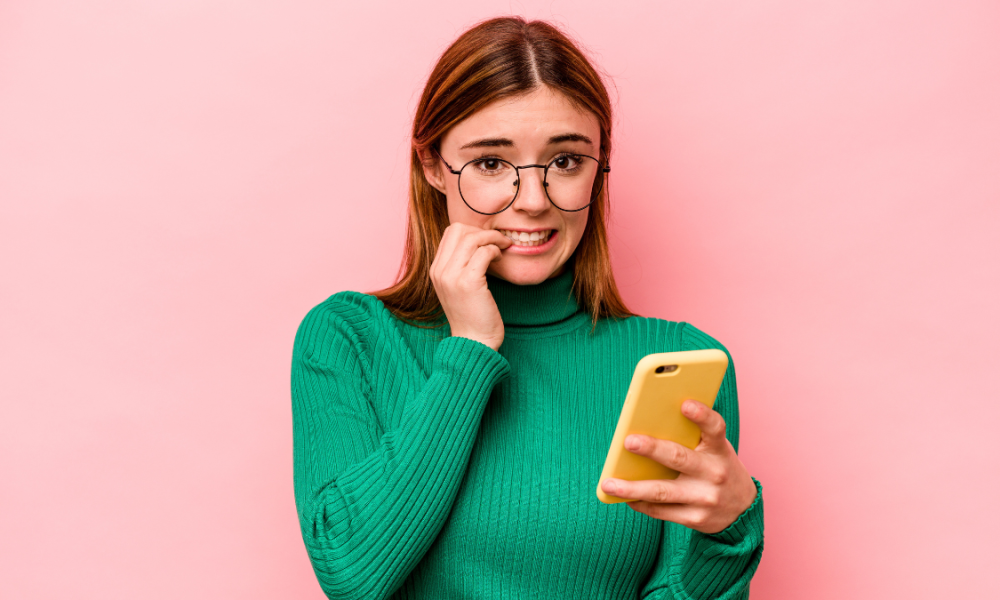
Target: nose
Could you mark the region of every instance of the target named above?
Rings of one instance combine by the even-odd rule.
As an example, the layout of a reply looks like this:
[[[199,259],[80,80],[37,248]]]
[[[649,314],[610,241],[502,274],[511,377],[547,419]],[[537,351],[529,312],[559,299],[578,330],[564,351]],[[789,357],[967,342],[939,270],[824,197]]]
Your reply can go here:
[[[519,179],[517,197],[514,203],[518,209],[531,213],[538,213],[543,211],[551,205],[544,187],[544,168],[528,167],[519,170]]]

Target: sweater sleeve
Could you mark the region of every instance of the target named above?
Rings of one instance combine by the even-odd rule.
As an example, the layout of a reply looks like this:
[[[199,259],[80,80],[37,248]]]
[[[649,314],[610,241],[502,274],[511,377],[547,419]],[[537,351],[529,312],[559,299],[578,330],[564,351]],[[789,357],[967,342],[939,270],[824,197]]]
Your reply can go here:
[[[507,360],[492,348],[468,338],[449,337],[437,343],[431,372],[420,390],[396,400],[405,404],[399,426],[384,432],[371,402],[373,386],[381,386],[399,393],[405,388],[392,380],[388,357],[395,350],[383,343],[369,345],[358,332],[374,325],[369,314],[357,314],[357,306],[339,306],[331,299],[307,313],[295,336],[291,373],[295,499],[304,542],[317,579],[328,598],[386,598],[402,585],[439,533],[453,505],[475,441],[484,409],[494,386],[511,371]]]
[[[643,600],[732,600],[749,598],[750,582],[762,557],[764,528],[762,490],[761,484],[754,478],[758,493],[752,504],[725,530],[712,534],[705,534],[672,522],[662,521],[664,529],[660,550],[650,576],[641,590],[639,598]],[[713,408],[725,419],[727,437],[737,451],[739,447],[739,415],[735,373],[732,357],[723,345],[692,325],[685,323],[682,335],[682,350],[717,348],[726,352],[730,361]]]

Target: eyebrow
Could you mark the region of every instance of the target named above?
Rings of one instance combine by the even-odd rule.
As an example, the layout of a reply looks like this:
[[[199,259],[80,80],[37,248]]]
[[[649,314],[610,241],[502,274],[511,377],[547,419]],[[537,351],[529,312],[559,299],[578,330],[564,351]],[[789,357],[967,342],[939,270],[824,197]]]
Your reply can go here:
[[[516,147],[516,144],[510,138],[484,138],[467,143],[459,148],[460,150],[470,148],[493,147]],[[578,141],[593,146],[592,140],[587,136],[577,133],[565,133],[550,137],[547,143],[549,145],[570,141]]]

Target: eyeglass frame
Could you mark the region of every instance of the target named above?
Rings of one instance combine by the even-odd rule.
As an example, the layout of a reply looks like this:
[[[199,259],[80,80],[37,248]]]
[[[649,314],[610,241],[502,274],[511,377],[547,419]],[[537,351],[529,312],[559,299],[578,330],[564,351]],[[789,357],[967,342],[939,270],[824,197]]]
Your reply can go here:
[[[551,204],[563,212],[578,212],[587,208],[594,202],[593,198],[583,207],[572,210],[564,209],[555,204],[548,192],[548,184],[547,179],[548,167],[556,160],[555,158],[547,165],[532,164],[532,165],[517,166],[510,162],[498,157],[481,157],[473,159],[464,164],[460,170],[456,171],[447,162],[435,146],[431,147],[451,173],[459,176],[459,188],[460,196],[468,208],[479,214],[488,215],[494,215],[505,211],[513,205],[520,191],[520,177],[519,170],[529,168],[544,168],[544,173],[542,182],[544,191]],[[495,160],[503,162],[514,168],[517,179],[515,195],[507,206],[495,213],[484,213],[473,208],[465,199],[461,191],[460,181],[462,172],[467,165],[484,160]],[[580,153],[566,152],[565,154],[590,158],[598,163],[598,172],[595,181],[605,173],[609,173],[611,169],[609,160],[603,168],[599,159]]]

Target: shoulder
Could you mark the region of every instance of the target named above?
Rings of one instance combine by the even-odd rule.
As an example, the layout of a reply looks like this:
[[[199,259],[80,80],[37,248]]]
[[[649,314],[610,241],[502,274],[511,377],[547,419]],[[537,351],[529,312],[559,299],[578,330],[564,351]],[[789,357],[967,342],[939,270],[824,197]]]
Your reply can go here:
[[[713,349],[719,349],[724,351],[729,354],[728,349],[717,339],[704,331],[689,323],[685,322],[680,324],[682,327],[682,345],[684,350]]]
[[[299,326],[299,334],[308,334],[310,330],[331,327],[359,331],[369,328],[379,320],[379,307],[384,311],[384,306],[374,296],[350,290],[338,292],[311,308],[302,320]]]
[[[352,290],[344,290],[332,295],[312,308],[307,314],[304,320],[321,318],[352,322],[362,325],[378,320],[386,310],[382,302],[372,295]]]
[[[635,336],[649,343],[650,352],[709,349],[713,348],[723,350],[729,356],[729,351],[723,343],[708,333],[688,322],[635,315],[624,319],[610,320],[605,320],[605,327],[614,330],[614,335],[622,335]]]
[[[618,339],[624,338],[641,344],[647,343],[654,347],[662,349],[654,351],[668,351],[668,349],[679,349],[681,329],[684,323],[635,314],[627,317],[610,317],[600,318],[599,327],[608,335]]]
[[[735,376],[733,357],[727,347],[714,337],[691,324],[687,322],[683,323],[681,350],[692,350],[715,349],[722,350],[726,355],[728,359],[727,374],[727,379],[732,380]]]
[[[364,356],[381,329],[387,326],[386,315],[392,316],[375,296],[356,291],[346,290],[334,294],[310,309],[299,324],[294,341],[294,353],[314,358],[321,354],[339,355],[342,359],[346,349],[358,356]]]

